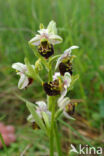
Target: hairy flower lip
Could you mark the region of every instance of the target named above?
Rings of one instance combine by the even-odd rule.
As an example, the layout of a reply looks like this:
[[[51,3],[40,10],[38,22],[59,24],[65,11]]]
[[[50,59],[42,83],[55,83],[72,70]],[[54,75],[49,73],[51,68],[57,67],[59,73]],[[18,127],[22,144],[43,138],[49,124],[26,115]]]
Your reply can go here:
[[[59,57],[56,64],[55,69],[57,69],[57,68],[62,61],[64,59],[71,56],[71,53],[73,49],[76,49],[80,47],[77,46],[71,46],[71,47],[65,50],[63,54]]]
[[[60,84],[55,84],[55,83],[57,80],[53,81],[47,83],[43,83],[43,87],[47,95],[48,94],[49,96],[53,96],[60,95],[61,91],[59,85]]]
[[[65,63],[62,62],[59,64],[59,68],[60,74],[64,76],[65,73],[67,72],[71,74],[72,76],[72,63],[70,61],[69,59],[69,61]]]
[[[47,43],[46,47],[43,45],[38,46],[38,51],[40,54],[42,56],[47,59],[54,54],[54,49],[52,44],[49,44]]]

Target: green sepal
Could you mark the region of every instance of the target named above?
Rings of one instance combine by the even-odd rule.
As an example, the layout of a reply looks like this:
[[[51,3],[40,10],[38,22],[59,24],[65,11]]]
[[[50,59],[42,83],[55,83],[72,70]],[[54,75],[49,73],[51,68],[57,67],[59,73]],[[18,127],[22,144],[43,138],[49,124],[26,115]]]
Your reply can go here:
[[[75,75],[71,77],[72,81],[71,80],[70,87],[68,89],[68,90],[72,90],[75,83],[79,78],[79,74]]]
[[[49,65],[52,65],[50,64],[57,60],[57,58],[58,58],[62,55],[56,55],[52,57],[49,59]]]
[[[49,33],[56,34],[57,34],[56,21],[55,23],[52,19],[52,21],[50,21],[47,27]]]

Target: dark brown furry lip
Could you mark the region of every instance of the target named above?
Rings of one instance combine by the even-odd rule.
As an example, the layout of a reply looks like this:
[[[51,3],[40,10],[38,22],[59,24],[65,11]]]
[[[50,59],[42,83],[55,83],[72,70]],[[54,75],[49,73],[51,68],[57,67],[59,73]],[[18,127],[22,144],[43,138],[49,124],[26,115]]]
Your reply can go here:
[[[71,74],[72,76],[72,64],[69,59],[67,62],[62,62],[59,64],[59,68],[60,74],[64,76],[65,73],[67,72]]]
[[[73,115],[75,112],[75,104],[73,103],[69,103],[66,107],[66,111],[69,115]]]
[[[48,94],[49,96],[53,96],[60,95],[60,91],[59,84],[58,80],[54,80],[56,81],[52,81],[48,83],[43,83],[43,87],[47,95]]]
[[[32,129],[37,130],[35,129],[40,129],[40,127],[35,123],[37,122],[32,122]]]
[[[40,54],[42,56],[47,59],[54,54],[54,49],[52,44],[50,44],[45,46],[39,45],[38,50],[38,51]]]

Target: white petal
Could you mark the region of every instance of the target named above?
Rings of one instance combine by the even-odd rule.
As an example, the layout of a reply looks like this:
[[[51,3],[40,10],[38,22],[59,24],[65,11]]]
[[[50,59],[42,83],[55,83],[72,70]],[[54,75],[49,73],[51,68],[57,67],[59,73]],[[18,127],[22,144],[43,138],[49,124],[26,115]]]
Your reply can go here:
[[[62,42],[63,40],[60,36],[56,35],[53,35],[53,34],[49,36],[49,39],[50,43],[54,45],[54,44],[58,44]]]
[[[47,108],[47,106],[45,102],[43,101],[37,101],[36,103],[41,110],[46,110]]]
[[[23,89],[28,86],[29,82],[28,78],[25,74],[21,74],[20,77],[20,79],[18,83],[18,87],[19,89]]]
[[[71,77],[70,73],[66,72],[64,76],[64,87],[67,88],[70,86],[71,81]]]
[[[70,99],[68,97],[64,98],[60,100],[60,97],[58,101],[58,106],[62,109],[64,109],[66,105],[68,105],[70,103]]]
[[[36,36],[32,38],[29,42],[30,44],[38,46],[40,43],[40,35],[36,35]]]
[[[68,53],[71,54],[71,50],[74,49],[80,48],[77,46],[71,46],[71,47],[65,50],[64,53]]]
[[[69,115],[69,114],[64,111],[63,113],[66,118],[68,119],[75,120],[74,118]]]
[[[12,68],[17,70],[18,71],[22,72],[23,73],[27,70],[26,67],[27,66],[19,62],[12,64]]]
[[[47,36],[48,32],[48,29],[41,29],[38,31],[40,34],[41,35],[46,34]]]
[[[55,74],[53,76],[53,81],[59,78],[60,77],[60,73],[59,72],[55,72]]]
[[[27,118],[28,121],[31,122],[35,122],[35,120],[32,115],[31,113]]]

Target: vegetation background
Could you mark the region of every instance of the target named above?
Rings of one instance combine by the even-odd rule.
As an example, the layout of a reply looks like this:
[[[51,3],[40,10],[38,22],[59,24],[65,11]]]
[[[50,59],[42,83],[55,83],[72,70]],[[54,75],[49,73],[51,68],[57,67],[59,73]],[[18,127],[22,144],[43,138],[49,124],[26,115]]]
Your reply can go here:
[[[17,89],[18,77],[14,71],[11,67],[12,63],[17,62],[24,62],[24,57],[27,56],[32,64],[36,59],[32,51],[28,46],[28,42],[35,34],[39,27],[39,23],[43,23],[46,27],[51,19],[56,20],[59,34],[63,37],[64,41],[62,44],[55,46],[55,53],[61,54],[67,48],[73,45],[77,45],[81,48],[75,53],[77,56],[74,62],[73,72],[74,74],[79,73],[80,77],[70,95],[72,99],[80,99],[84,102],[79,103],[76,109],[75,118],[77,119],[74,121],[67,121],[67,124],[63,123],[63,125],[60,130],[64,136],[64,141],[62,138],[62,146],[65,153],[69,150],[70,142],[76,146],[79,144],[87,145],[85,144],[90,144],[94,146],[102,146],[104,143],[104,35],[104,0],[56,0],[5,0],[0,0],[0,118],[4,116],[3,121],[7,124],[11,124],[15,125],[16,129],[17,138],[17,142],[12,144],[10,148],[8,148],[8,154],[11,156],[17,156],[24,152],[26,148],[25,154],[27,156],[46,156],[48,152],[48,148],[49,144],[47,139],[41,131],[33,131],[30,125],[27,123],[26,118],[29,113],[27,109],[25,104],[16,96],[16,94],[34,102],[41,99],[45,99],[45,94],[40,84],[34,82],[34,85],[23,91]],[[0,150],[0,156],[5,156],[4,150]],[[41,75],[45,78],[45,72]]]

